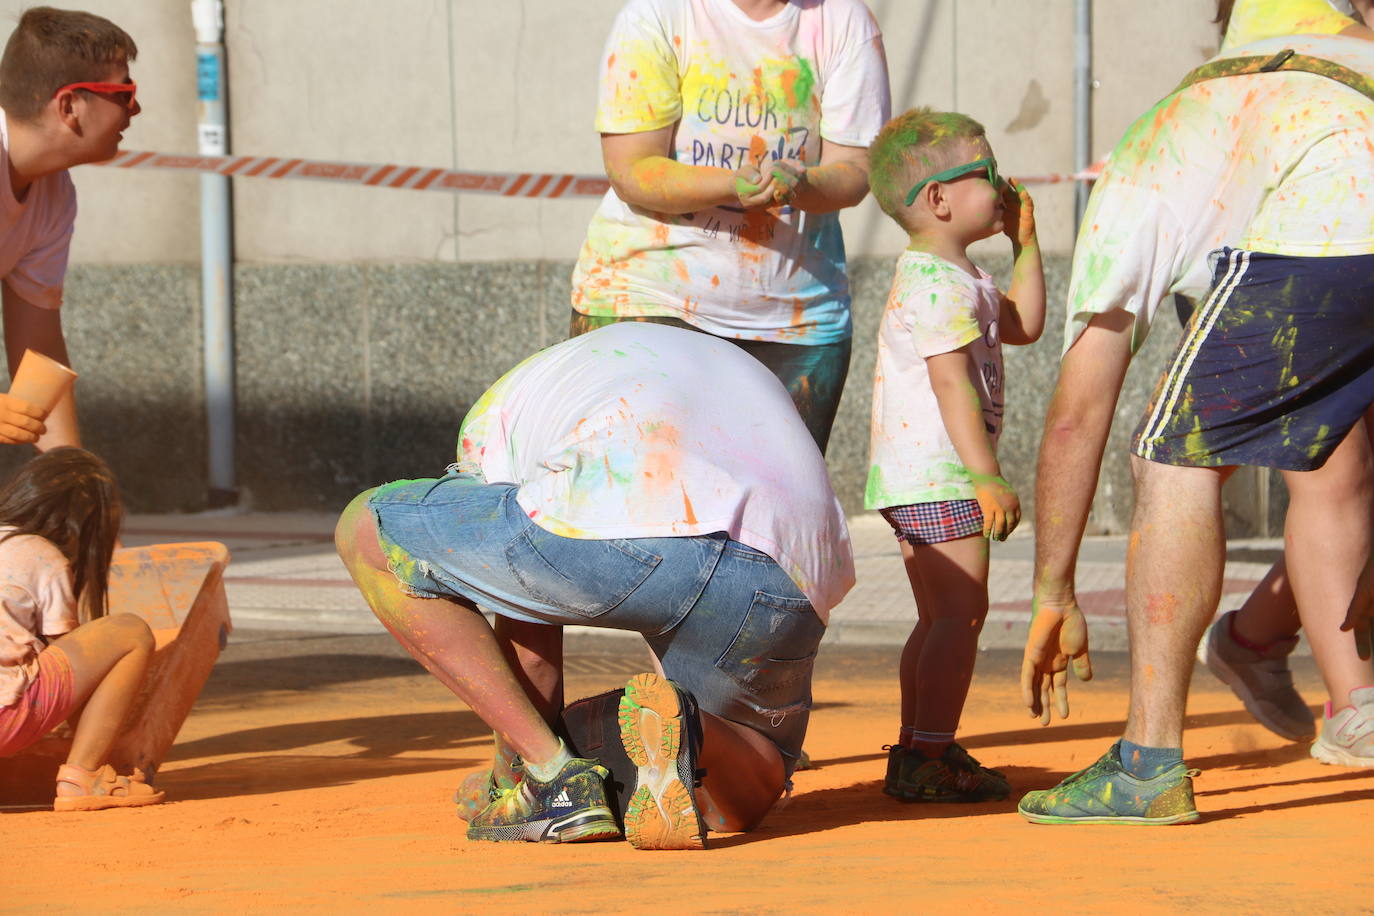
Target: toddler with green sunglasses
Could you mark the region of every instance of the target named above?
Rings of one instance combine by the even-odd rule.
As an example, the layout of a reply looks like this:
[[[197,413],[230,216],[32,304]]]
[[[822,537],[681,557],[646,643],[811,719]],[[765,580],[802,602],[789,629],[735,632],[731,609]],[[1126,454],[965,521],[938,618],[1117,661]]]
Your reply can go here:
[[[895,530],[917,604],[918,621],[900,656],[901,730],[889,754],[884,792],[903,801],[982,801],[1006,798],[1011,788],[1002,773],[982,766],[954,741],[976,658],[978,638],[988,607],[989,539],[1004,540],[1020,521],[1020,502],[995,458],[1005,399],[1000,343],[1029,344],[1040,338],[1045,318],[1045,287],[1031,200],[1023,185],[1001,178],[983,127],[965,115],[920,109],[905,112],[888,123],[869,147],[870,185],[879,206],[908,233],[910,244],[898,259],[894,282],[880,326],[865,507],[879,510]],[[1005,295],[967,256],[968,245],[1001,232],[1011,238],[1014,260],[1011,288]]]

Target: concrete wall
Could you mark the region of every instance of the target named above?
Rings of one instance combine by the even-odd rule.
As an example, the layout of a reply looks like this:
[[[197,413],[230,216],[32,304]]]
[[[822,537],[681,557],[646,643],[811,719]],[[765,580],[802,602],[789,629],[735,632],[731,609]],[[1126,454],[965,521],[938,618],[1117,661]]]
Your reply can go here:
[[[390,477],[435,473],[448,459],[459,418],[488,382],[534,349],[562,338],[566,326],[569,273],[594,201],[535,201],[235,179],[239,476],[246,500],[262,508],[336,507],[359,489]],[[227,0],[232,150],[240,153],[497,170],[600,172],[600,156],[591,122],[601,42],[621,0]],[[78,369],[82,420],[90,444],[113,461],[136,509],[202,509],[205,497],[204,404],[200,351],[198,181],[193,175],[77,169],[81,206],[64,318]],[[868,0],[885,33],[896,109],[925,104],[967,111],[982,120],[1008,174],[1072,170],[1073,0]],[[1216,47],[1210,0],[1096,1],[1094,153],[1104,155],[1127,125]],[[194,44],[187,0],[85,0],[84,6],[123,24],[141,44],[134,68],[145,112],[125,136],[128,149],[195,151]],[[829,458],[838,489],[852,510],[861,499],[876,324],[902,237],[869,200],[844,216],[855,291],[856,353]],[[1029,495],[1043,409],[1053,383],[1071,238],[1072,187],[1066,184],[1038,188],[1037,211],[1049,260],[1052,329],[1042,345],[1006,354],[1011,396],[1003,453],[1009,476]],[[1165,322],[1132,370],[1094,513],[1094,530],[1122,530],[1128,517],[1130,484],[1122,445],[1175,337]],[[987,243],[978,257],[1005,276],[1009,258],[1005,244]],[[0,37],[21,4],[0,0]]]
[[[597,66],[606,32],[623,0],[226,0],[231,149],[239,153],[491,170],[600,172],[601,162],[592,123]],[[982,120],[1008,175],[1073,170],[1073,0],[868,0],[885,34],[896,110],[922,104],[962,110]],[[354,262],[358,260],[410,263],[573,258],[595,201],[534,201],[243,179],[234,182],[237,257],[244,263]],[[1094,154],[1108,152],[1127,124],[1216,48],[1211,0],[1095,0]],[[75,172],[83,206],[73,253],[76,263],[193,263],[199,258],[198,198],[194,176],[162,172],[110,172],[86,167]],[[83,0],[83,6],[123,24],[141,45],[134,69],[145,111],[126,135],[126,148],[188,153],[195,151],[194,42],[187,0]],[[893,255],[905,242],[870,201],[844,215],[851,255]],[[1038,211],[1046,250],[1067,253],[1072,244],[1071,186],[1058,184],[1037,190]],[[0,0],[0,35],[5,37],[22,2]]]

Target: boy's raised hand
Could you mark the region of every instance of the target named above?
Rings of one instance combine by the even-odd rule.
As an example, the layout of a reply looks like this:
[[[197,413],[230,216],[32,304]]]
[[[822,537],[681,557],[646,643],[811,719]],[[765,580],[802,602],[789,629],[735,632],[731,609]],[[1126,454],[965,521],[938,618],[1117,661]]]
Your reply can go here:
[[[983,536],[1003,542],[1019,524],[1021,512],[1018,496],[1008,482],[997,474],[983,474],[971,471],[970,475],[974,484],[975,496],[983,516]]]
[[[1026,186],[1008,177],[1002,191],[1004,208],[1004,232],[1016,246],[1023,247],[1036,243],[1036,231],[1033,201]]]
[[[18,398],[5,394],[0,394],[0,443],[11,444],[34,443],[44,433],[46,428],[43,422],[43,411],[38,407]]]

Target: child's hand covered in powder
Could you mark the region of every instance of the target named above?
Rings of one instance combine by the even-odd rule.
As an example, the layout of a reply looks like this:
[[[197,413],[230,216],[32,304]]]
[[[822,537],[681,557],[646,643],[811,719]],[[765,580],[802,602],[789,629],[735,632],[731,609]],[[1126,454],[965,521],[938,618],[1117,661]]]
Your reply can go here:
[[[979,505],[984,519],[983,536],[1002,541],[1006,539],[1019,523],[1021,513],[1018,496],[1008,482],[998,475],[970,472],[975,488],[975,497]]]

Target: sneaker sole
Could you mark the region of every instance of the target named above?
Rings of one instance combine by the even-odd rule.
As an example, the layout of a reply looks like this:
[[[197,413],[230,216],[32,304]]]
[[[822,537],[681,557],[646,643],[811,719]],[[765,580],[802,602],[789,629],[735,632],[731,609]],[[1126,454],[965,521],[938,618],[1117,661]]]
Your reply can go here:
[[[1349,767],[1364,768],[1374,767],[1374,757],[1354,755],[1337,746],[1330,745],[1318,740],[1311,746],[1310,753],[1313,758],[1324,764]]]
[[[1198,657],[1212,674],[1228,686],[1255,720],[1273,733],[1290,741],[1310,740],[1316,735],[1315,718],[1310,728],[1301,733],[1285,726],[1274,718],[1262,707],[1257,704],[1255,696],[1234,669],[1216,652],[1212,630],[1210,627],[1199,649]]]
[[[1031,813],[1018,808],[1018,813],[1029,822],[1035,824],[1060,825],[1094,825],[1163,826],[1193,822],[1198,820],[1200,816],[1196,810],[1166,817],[1156,818],[1121,816],[1097,816],[1069,817]]]
[[[619,704],[618,717],[621,742],[627,755],[637,768],[635,789],[626,808],[624,819],[626,839],[637,849],[701,849],[705,847],[704,830],[691,786],[683,783],[678,774],[678,758],[684,737],[681,705],[675,688],[665,679],[653,674],[640,674],[631,679]]]
[[[585,842],[606,839],[618,839],[621,835],[609,808],[604,806],[595,806],[561,818],[554,818],[490,828],[468,826],[467,839],[494,842],[506,842],[521,841],[549,843]]]
[[[118,808],[150,806],[161,803],[165,798],[165,793],[160,791],[152,795],[128,796],[56,796],[52,807],[55,812],[85,812]]]

